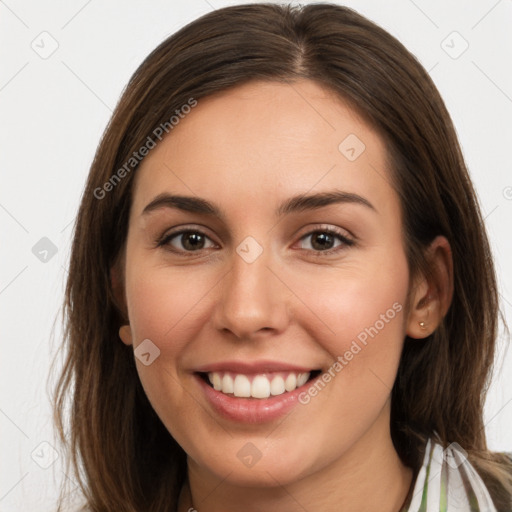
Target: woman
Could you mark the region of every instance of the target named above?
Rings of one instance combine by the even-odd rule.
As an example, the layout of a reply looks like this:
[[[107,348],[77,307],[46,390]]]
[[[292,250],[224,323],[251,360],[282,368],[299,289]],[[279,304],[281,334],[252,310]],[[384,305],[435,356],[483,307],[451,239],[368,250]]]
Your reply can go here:
[[[197,510],[201,512],[240,510],[511,510],[512,481],[510,460],[487,450],[482,415],[485,386],[493,363],[498,311],[496,279],[482,218],[449,115],[431,79],[414,57],[391,35],[348,8],[325,4],[297,7],[255,4],[218,9],[186,26],[152,52],[132,77],[106,130],[92,166],[76,224],[66,296],[68,358],[57,390],[56,417],[64,441],[66,437],[64,403],[71,388],[69,448],[89,510]]]

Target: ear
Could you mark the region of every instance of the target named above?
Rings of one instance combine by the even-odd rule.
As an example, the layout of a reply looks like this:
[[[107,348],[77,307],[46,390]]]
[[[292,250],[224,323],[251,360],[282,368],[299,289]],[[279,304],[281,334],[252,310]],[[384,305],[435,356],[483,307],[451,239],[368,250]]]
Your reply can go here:
[[[421,275],[415,284],[412,294],[406,332],[409,337],[419,339],[425,338],[434,332],[439,325],[449,309],[453,295],[453,264],[451,247],[447,239],[443,236],[437,236],[427,250],[427,259],[431,271],[429,276]]]
[[[133,339],[130,325],[124,325],[120,327],[119,332],[119,336],[122,341],[125,345],[129,346],[133,344]]]

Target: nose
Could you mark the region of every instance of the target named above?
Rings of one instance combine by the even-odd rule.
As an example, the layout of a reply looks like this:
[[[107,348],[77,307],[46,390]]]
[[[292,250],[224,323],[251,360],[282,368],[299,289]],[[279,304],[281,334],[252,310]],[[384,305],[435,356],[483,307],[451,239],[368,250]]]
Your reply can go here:
[[[215,308],[214,319],[215,326],[218,330],[231,333],[241,341],[283,332],[290,321],[289,314],[290,310],[288,302],[291,294],[277,272],[272,267],[271,254],[266,250],[254,261],[250,263],[234,252],[232,268],[220,283],[220,289]]]

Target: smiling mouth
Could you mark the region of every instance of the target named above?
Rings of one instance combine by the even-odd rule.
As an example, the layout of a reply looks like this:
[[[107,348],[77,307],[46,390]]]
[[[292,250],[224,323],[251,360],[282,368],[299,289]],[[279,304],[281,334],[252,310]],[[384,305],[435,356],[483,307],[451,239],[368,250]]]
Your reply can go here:
[[[292,371],[278,372],[270,372],[254,374],[243,374],[226,371],[212,372],[199,372],[198,374],[202,380],[214,389],[229,396],[240,398],[245,398],[266,399],[274,396],[278,396],[292,391],[304,385],[317,377],[322,372],[319,370],[313,370],[309,372],[296,372]]]

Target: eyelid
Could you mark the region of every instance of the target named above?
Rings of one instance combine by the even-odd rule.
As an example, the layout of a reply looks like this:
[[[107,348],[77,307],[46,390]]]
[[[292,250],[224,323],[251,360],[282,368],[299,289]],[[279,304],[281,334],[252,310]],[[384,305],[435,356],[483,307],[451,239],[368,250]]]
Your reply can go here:
[[[305,236],[318,232],[328,232],[334,234],[351,241],[354,242],[356,241],[356,237],[352,233],[346,229],[334,225],[328,224],[316,224],[318,225],[308,226],[302,235],[298,236],[300,240]]]

